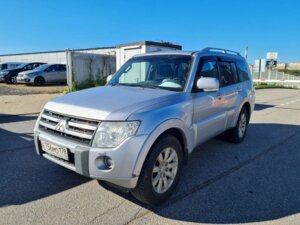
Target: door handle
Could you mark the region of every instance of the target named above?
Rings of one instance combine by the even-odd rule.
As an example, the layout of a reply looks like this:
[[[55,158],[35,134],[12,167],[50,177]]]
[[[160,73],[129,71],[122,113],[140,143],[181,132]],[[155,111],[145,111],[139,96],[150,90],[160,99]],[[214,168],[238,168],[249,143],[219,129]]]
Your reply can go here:
[[[220,92],[218,93],[217,94],[217,98],[220,99],[224,96],[224,94]]]
[[[239,87],[237,89],[236,87],[236,92],[240,93],[242,89]]]

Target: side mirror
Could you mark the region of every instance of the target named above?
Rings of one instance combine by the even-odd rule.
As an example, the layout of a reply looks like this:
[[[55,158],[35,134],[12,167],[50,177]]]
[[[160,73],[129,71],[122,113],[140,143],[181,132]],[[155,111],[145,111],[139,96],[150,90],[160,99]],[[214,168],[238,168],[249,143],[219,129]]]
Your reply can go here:
[[[108,75],[106,79],[106,83],[107,83],[112,79],[113,75],[111,74],[112,75]]]
[[[219,89],[219,80],[215,78],[206,77],[202,77],[198,79],[197,83],[197,87],[198,89],[202,89],[206,92],[213,91],[218,91]]]

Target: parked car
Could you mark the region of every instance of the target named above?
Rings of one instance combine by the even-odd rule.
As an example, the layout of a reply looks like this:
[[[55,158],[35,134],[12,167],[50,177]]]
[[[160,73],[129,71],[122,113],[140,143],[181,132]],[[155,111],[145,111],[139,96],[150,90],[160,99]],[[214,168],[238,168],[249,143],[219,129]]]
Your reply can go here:
[[[13,69],[20,65],[21,64],[23,63],[21,62],[2,62],[4,63],[0,63],[0,71],[4,70]]]
[[[62,64],[45,64],[35,68],[37,69],[21,72],[19,73],[17,77],[17,83],[21,83],[38,85],[42,85],[46,83],[65,83],[67,82],[66,73],[66,65]]]
[[[20,65],[21,64],[23,63],[20,62],[3,62],[5,63],[0,63],[0,77],[0,82],[3,82],[4,80],[4,76],[5,72],[3,73],[1,73],[3,71],[10,70],[8,69],[13,69]]]
[[[18,73],[23,71],[32,70],[46,63],[38,62],[33,62],[31,63],[24,63],[13,69],[6,70],[1,72],[4,77],[6,83],[13,83],[13,84],[17,83],[16,76],[17,78]]]
[[[37,153],[49,160],[85,176],[97,179],[100,184],[111,184],[125,191],[130,191],[137,199],[148,204],[156,204],[167,198],[172,192],[179,181],[182,169],[195,147],[215,136],[224,133],[228,141],[239,143],[244,140],[250,118],[254,108],[255,93],[247,61],[237,53],[228,50],[208,48],[201,51],[187,52],[178,51],[170,52],[158,52],[135,56],[125,63],[115,74],[104,87],[98,87],[76,92],[59,97],[50,101],[46,104],[37,121],[34,130],[35,145]]]

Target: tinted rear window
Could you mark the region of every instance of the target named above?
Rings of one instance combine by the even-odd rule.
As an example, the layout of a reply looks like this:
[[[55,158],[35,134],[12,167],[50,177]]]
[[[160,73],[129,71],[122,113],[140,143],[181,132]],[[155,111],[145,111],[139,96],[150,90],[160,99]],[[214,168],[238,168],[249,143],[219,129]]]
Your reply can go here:
[[[236,64],[239,77],[239,78],[241,82],[249,80],[248,67],[248,66],[245,62],[241,60],[237,60]]]
[[[220,76],[222,86],[226,86],[234,84],[238,82],[236,68],[234,63],[230,62],[219,62],[219,66]]]

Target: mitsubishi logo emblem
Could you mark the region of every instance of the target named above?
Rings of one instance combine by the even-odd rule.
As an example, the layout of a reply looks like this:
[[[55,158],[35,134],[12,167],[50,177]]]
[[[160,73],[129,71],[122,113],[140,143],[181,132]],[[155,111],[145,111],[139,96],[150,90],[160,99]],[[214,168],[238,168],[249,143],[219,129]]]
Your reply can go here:
[[[55,127],[55,130],[62,132],[65,132],[66,126],[67,125],[67,121],[63,119],[61,119],[57,124]]]

